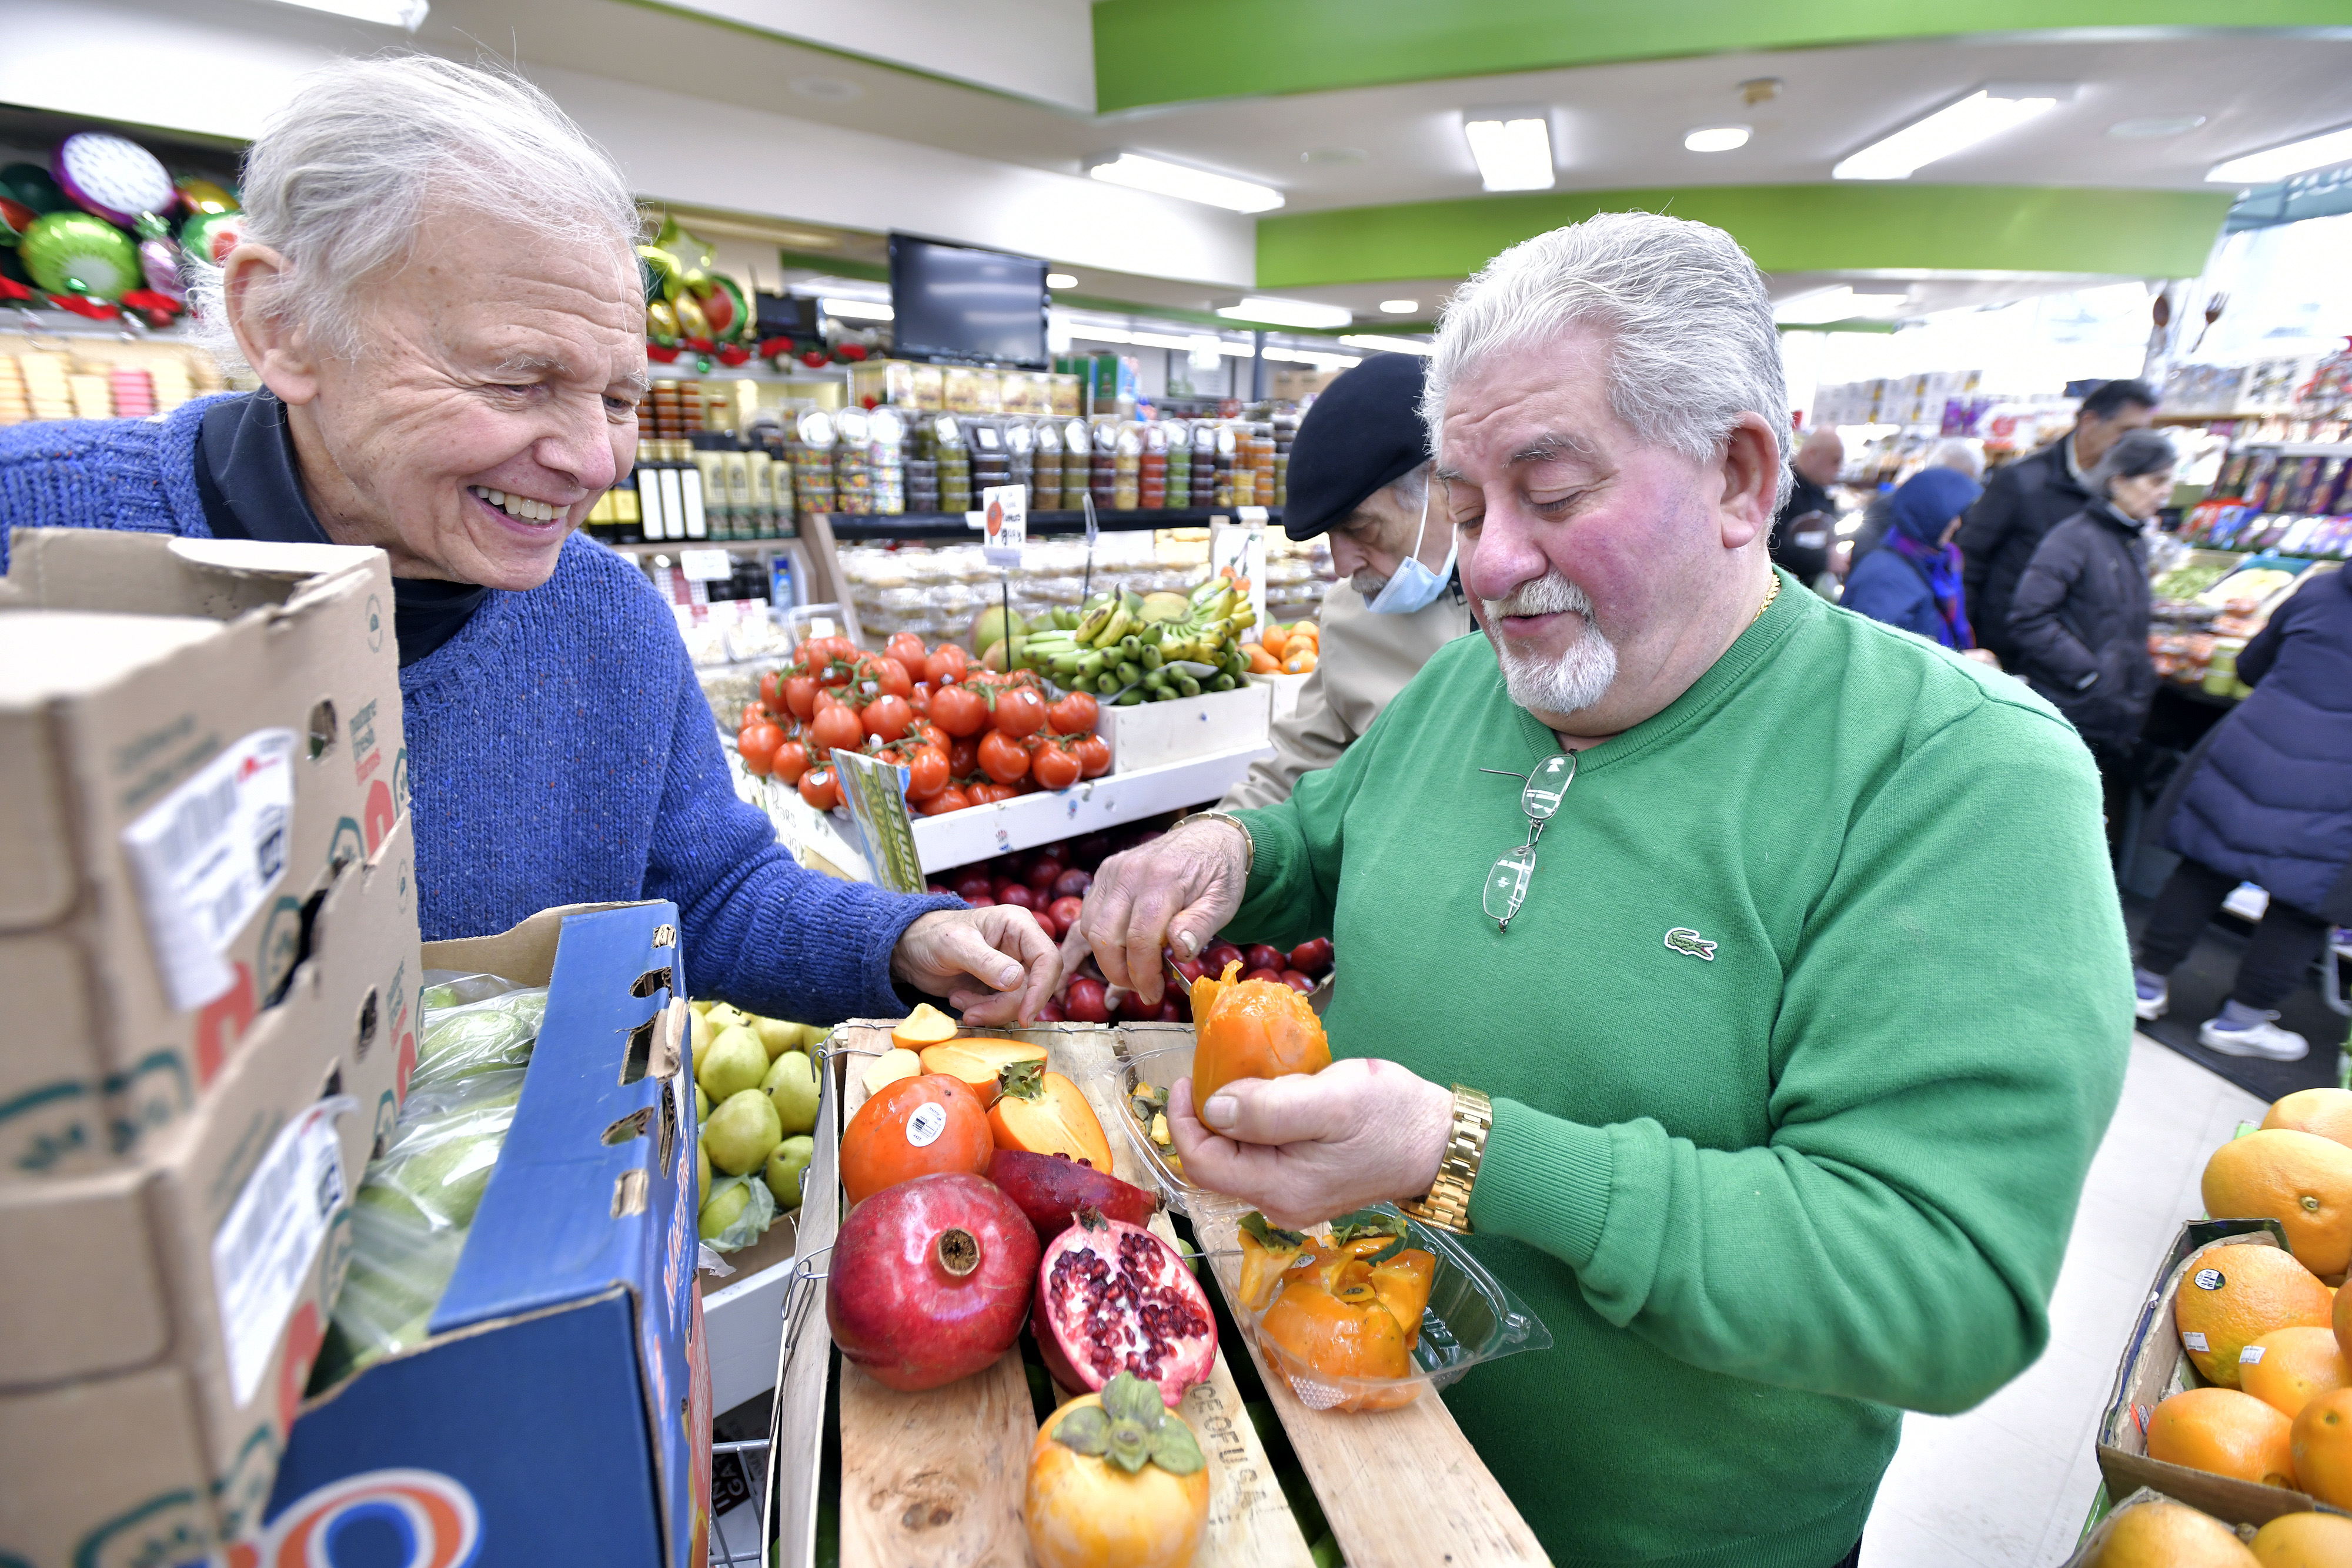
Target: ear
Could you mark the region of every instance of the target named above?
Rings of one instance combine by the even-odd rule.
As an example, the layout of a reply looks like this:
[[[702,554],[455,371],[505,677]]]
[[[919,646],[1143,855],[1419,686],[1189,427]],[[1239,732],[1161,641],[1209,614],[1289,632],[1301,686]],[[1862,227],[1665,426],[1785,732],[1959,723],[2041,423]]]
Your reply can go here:
[[[286,404],[303,404],[315,399],[320,381],[307,330],[270,306],[289,269],[284,256],[268,247],[250,243],[237,244],[224,263],[223,294],[229,323],[241,351],[262,382]]]
[[[1782,464],[1779,445],[1772,427],[1759,413],[1742,413],[1729,434],[1721,463],[1723,490],[1718,507],[1718,522],[1725,549],[1740,549],[1768,532],[1773,517]]]

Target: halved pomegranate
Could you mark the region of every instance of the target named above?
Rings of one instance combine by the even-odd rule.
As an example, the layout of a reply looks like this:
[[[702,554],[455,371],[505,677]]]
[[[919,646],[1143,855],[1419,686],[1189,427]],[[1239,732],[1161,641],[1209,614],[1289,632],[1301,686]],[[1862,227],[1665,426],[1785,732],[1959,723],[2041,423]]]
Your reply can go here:
[[[1027,1309],[1039,1253],[1035,1233],[1021,1208],[995,1186],[977,1176],[957,1172],[924,1176],[885,1188],[856,1205],[842,1223],[828,1265],[826,1318],[842,1355],[889,1387],[913,1392],[940,1386],[987,1367],[1017,1338]]]
[[[1191,1387],[1208,1380],[1217,1345],[1214,1321],[1205,1295],[1181,1258],[1162,1239],[1144,1228],[1087,1208],[1046,1247],[1038,1265],[1033,1324],[1045,1368],[1065,1388],[1098,1392],[1122,1370],[1158,1385],[1168,1406],[1175,1408]]]
[[[1077,1211],[1090,1207],[1115,1219],[1141,1226],[1159,1207],[1155,1197],[1108,1174],[1075,1162],[1066,1155],[1048,1155],[999,1147],[993,1155],[986,1176],[1027,1215],[1042,1242],[1050,1242],[1072,1223]]]

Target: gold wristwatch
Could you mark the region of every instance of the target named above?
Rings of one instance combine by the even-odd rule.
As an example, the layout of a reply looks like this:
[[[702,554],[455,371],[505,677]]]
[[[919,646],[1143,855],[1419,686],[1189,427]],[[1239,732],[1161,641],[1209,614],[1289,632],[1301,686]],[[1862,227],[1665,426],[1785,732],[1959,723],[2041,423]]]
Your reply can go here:
[[[1469,1214],[1471,1197],[1493,1122],[1490,1098],[1485,1092],[1456,1083],[1453,1090],[1454,1098],[1452,1128],[1437,1175],[1428,1192],[1419,1197],[1399,1203],[1399,1208],[1420,1222],[1456,1234],[1471,1234]]]
[[[1180,818],[1171,827],[1171,831],[1191,821],[1206,819],[1223,822],[1239,831],[1245,845],[1244,882],[1254,868],[1255,859],[1255,839],[1246,824],[1234,815],[1220,810],[1210,810],[1192,811]]]

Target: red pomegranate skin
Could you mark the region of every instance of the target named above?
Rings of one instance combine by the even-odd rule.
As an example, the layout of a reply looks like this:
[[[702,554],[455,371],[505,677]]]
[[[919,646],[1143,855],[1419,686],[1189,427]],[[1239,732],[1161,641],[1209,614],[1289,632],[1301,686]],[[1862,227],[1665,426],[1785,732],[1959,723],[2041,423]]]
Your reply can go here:
[[[848,1360],[887,1386],[907,1392],[934,1388],[982,1370],[1015,1342],[1027,1312],[1041,1250],[1034,1229],[1020,1207],[993,1184],[971,1174],[945,1173],[919,1177],[876,1193],[853,1208],[841,1226],[828,1265],[827,1317],[833,1339]],[[977,1250],[976,1260],[949,1233],[961,1232]]]
[[[1065,1370],[1075,1379],[1063,1386],[1098,1392],[1121,1370],[1157,1384],[1168,1406],[1177,1407],[1188,1389],[1208,1379],[1217,1345],[1214,1321],[1202,1289],[1173,1248],[1144,1228],[1090,1213],[1061,1232],[1045,1249],[1037,1266],[1034,1325],[1047,1371],[1060,1380]]]
[[[1159,1207],[1153,1196],[1108,1173],[1101,1173],[1062,1155],[1047,1155],[1000,1148],[993,1155],[986,1176],[1023,1210],[1034,1228],[1041,1242],[1049,1242],[1070,1225],[1077,1211],[1091,1207],[1111,1218],[1141,1226]]]

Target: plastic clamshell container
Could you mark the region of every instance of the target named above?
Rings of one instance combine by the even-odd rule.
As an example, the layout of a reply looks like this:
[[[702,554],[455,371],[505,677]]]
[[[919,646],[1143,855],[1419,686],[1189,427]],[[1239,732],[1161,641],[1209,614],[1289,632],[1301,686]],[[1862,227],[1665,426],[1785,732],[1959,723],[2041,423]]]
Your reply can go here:
[[[1431,1292],[1413,1350],[1414,1374],[1399,1379],[1335,1376],[1318,1372],[1258,1332],[1263,1314],[1240,1305],[1238,1221],[1253,1206],[1186,1181],[1127,1107],[1139,1091],[1164,1095],[1171,1084],[1190,1075],[1194,1047],[1187,1044],[1131,1052],[1108,1070],[1098,1103],[1106,1101],[1168,1204],[1184,1211],[1236,1320],[1304,1405],[1318,1410],[1378,1411],[1407,1404],[1425,1388],[1444,1389],[1475,1366],[1524,1350],[1551,1348],[1549,1331],[1525,1303],[1490,1273],[1455,1238],[1404,1216],[1408,1246],[1426,1249],[1437,1260]]]

